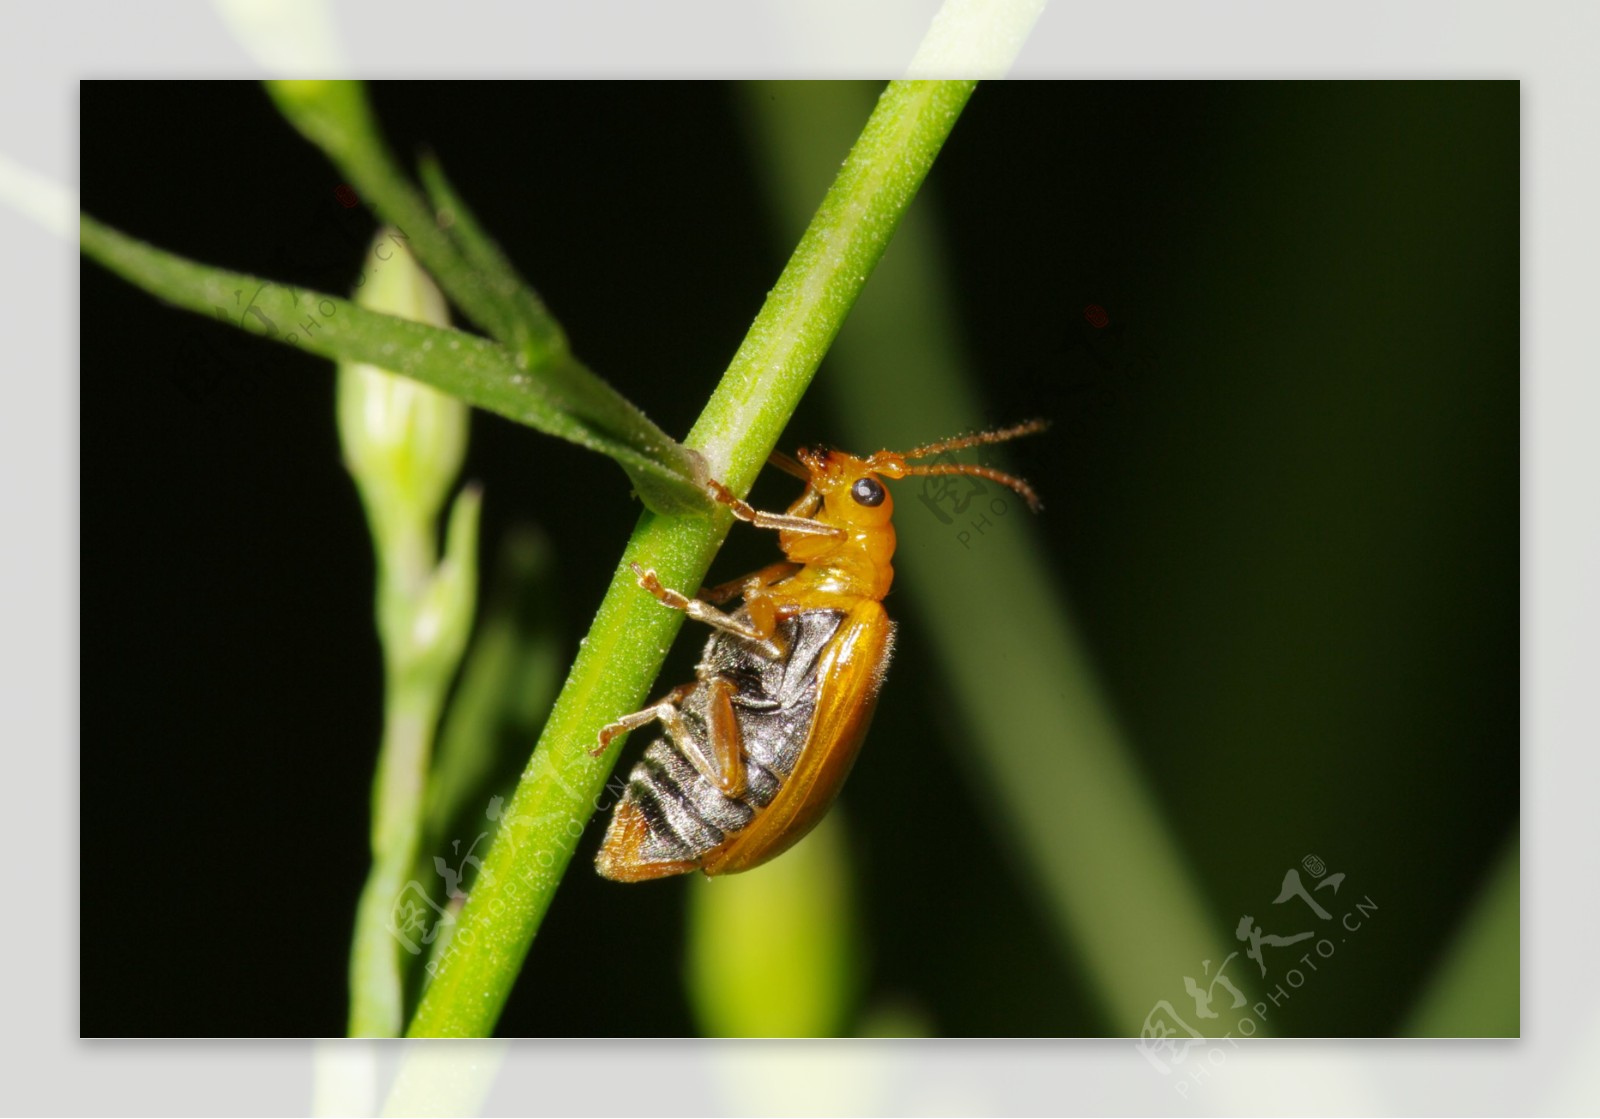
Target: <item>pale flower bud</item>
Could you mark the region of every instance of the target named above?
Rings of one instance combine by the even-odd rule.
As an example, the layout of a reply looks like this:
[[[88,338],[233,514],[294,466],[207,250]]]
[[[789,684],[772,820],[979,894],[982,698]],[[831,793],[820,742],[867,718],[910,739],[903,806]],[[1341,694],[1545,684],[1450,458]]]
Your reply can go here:
[[[338,423],[346,464],[375,516],[431,523],[437,518],[461,468],[467,440],[469,407],[455,398],[416,381],[361,363],[340,363],[338,383]],[[365,276],[355,300],[366,308],[442,327],[450,326],[446,300],[393,230],[381,230],[365,263]]]

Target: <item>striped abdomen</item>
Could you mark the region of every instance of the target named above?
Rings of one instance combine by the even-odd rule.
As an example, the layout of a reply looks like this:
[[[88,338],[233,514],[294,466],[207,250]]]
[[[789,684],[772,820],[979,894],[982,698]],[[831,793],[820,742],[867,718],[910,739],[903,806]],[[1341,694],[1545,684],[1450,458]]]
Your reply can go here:
[[[807,740],[814,718],[818,692],[817,663],[845,616],[838,610],[810,610],[780,623],[777,636],[789,653],[782,661],[765,657],[739,637],[717,632],[709,640],[696,676],[702,684],[718,676],[734,684],[733,708],[740,735],[747,787],[739,797],[725,796],[666,734],[653,741],[633,770],[597,859],[597,869],[605,877],[630,881],[682,873],[697,868],[704,857],[749,825],[760,810],[770,804],[791,772]],[[712,769],[706,702],[708,690],[702,687],[690,694],[679,707],[691,741],[708,769]]]

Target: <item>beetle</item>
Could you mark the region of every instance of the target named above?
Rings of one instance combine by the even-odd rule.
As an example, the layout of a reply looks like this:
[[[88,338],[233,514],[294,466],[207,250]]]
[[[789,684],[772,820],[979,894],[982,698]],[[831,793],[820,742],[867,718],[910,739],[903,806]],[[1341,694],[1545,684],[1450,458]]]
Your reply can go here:
[[[776,531],[784,560],[692,597],[663,586],[655,571],[632,564],[640,586],[666,606],[714,627],[692,682],[602,728],[594,755],[601,756],[618,736],[656,721],[667,733],[647,746],[616,806],[595,864],[601,877],[628,883],[702,870],[708,877],[748,870],[783,853],[815,826],[835,798],[862,745],[890,659],[895,627],[881,604],[893,582],[893,502],[883,482],[912,476],[970,475],[1007,485],[1037,511],[1040,501],[1027,482],[989,467],[952,462],[917,464],[914,460],[1042,431],[1044,421],[1031,422],[933,443],[905,452],[880,451],[864,458],[836,450],[800,449],[797,460],[775,453],[769,462],[806,482],[806,489],[784,514],[759,512],[713,480],[707,490],[739,520]],[[730,614],[717,609],[737,596],[741,604]]]

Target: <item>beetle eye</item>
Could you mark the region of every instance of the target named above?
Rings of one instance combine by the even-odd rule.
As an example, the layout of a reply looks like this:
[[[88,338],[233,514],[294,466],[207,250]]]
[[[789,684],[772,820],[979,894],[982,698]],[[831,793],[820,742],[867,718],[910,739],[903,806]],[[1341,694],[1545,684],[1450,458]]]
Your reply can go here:
[[[851,495],[856,502],[864,506],[873,507],[881,505],[885,496],[885,490],[875,478],[864,477],[857,480],[852,487]]]

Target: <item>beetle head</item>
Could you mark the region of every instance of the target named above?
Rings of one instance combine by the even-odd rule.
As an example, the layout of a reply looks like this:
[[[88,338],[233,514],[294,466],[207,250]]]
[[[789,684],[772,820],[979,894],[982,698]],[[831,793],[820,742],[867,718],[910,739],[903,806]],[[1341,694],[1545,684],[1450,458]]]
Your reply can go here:
[[[838,450],[822,450],[803,448],[798,453],[799,462],[810,488],[820,496],[822,507],[817,518],[847,529],[869,530],[889,524],[893,513],[893,501],[883,480],[889,475],[877,456],[866,459]]]
[[[1036,493],[1025,480],[987,466],[949,461],[922,463],[914,460],[944,455],[973,446],[1003,442],[1044,430],[1049,422],[1038,419],[1009,427],[935,442],[904,452],[880,451],[864,459],[838,450],[800,449],[797,460],[774,454],[772,463],[802,479],[821,497],[826,513],[825,520],[869,529],[889,522],[894,505],[882,480],[898,480],[914,476],[964,475],[984,478],[1006,486],[1021,496],[1035,513],[1042,507]]]

